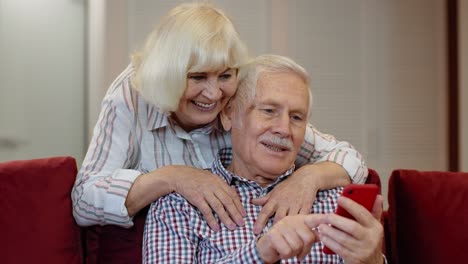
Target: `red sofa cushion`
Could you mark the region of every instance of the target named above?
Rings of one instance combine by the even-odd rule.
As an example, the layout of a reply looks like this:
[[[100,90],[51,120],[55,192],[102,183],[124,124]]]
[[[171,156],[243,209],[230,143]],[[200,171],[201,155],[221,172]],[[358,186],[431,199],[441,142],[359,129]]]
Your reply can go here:
[[[56,157],[52,158],[18,161],[0,163],[0,225],[2,229],[0,237],[0,263],[83,263],[79,226],[75,224],[72,214],[71,191],[77,172],[76,161],[71,157]]]
[[[424,172],[412,170],[394,170],[389,181],[389,196],[388,225],[391,238],[391,263],[465,263],[468,258],[467,244],[468,240],[468,230],[466,225],[468,221],[468,173],[440,172]]]

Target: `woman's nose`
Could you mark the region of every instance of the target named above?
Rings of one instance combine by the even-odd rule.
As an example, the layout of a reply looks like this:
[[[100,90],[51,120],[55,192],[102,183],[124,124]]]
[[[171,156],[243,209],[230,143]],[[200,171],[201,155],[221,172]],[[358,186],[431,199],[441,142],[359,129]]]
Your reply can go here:
[[[209,99],[215,101],[220,99],[222,95],[221,86],[220,82],[216,80],[209,80],[206,84],[206,86],[203,92],[203,95]]]

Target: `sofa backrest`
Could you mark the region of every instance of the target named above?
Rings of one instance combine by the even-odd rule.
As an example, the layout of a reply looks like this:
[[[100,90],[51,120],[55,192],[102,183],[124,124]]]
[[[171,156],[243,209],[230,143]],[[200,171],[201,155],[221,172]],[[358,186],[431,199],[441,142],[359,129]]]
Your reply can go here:
[[[390,177],[388,199],[389,203],[388,216],[388,227],[391,238],[391,249],[390,263],[402,264],[407,263],[465,263],[468,259],[468,229],[466,225],[468,221],[468,173],[442,172],[428,172],[412,170],[395,170]]]
[[[65,263],[70,264],[83,263],[82,251],[79,228],[76,224],[72,215],[71,190],[76,176],[77,170],[75,159],[71,157],[55,157],[51,158],[5,162],[0,164],[0,229],[0,263]]]
[[[373,169],[369,168],[368,171],[368,176],[365,182],[367,184],[374,184],[378,186],[379,188],[379,194],[381,194],[381,180],[379,175],[378,172]]]

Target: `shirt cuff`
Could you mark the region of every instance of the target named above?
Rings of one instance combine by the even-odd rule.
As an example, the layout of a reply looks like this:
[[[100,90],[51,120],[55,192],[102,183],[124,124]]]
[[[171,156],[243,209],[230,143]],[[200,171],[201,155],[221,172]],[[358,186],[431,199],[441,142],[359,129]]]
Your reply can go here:
[[[107,191],[104,212],[111,222],[116,221],[121,225],[125,227],[129,227],[133,226],[133,217],[129,217],[127,209],[125,205],[126,198],[128,194],[130,188],[138,176],[142,175],[142,172],[135,170],[123,169],[119,169],[113,173],[111,182]]]

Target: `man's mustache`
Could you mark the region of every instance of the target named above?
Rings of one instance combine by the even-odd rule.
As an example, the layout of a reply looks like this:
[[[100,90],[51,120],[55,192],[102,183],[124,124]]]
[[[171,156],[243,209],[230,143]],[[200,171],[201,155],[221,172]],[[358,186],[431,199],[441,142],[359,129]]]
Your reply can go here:
[[[292,140],[288,137],[288,138],[276,136],[274,135],[265,135],[265,134],[261,136],[259,140],[268,144],[271,145],[289,150],[292,150],[294,147]]]

